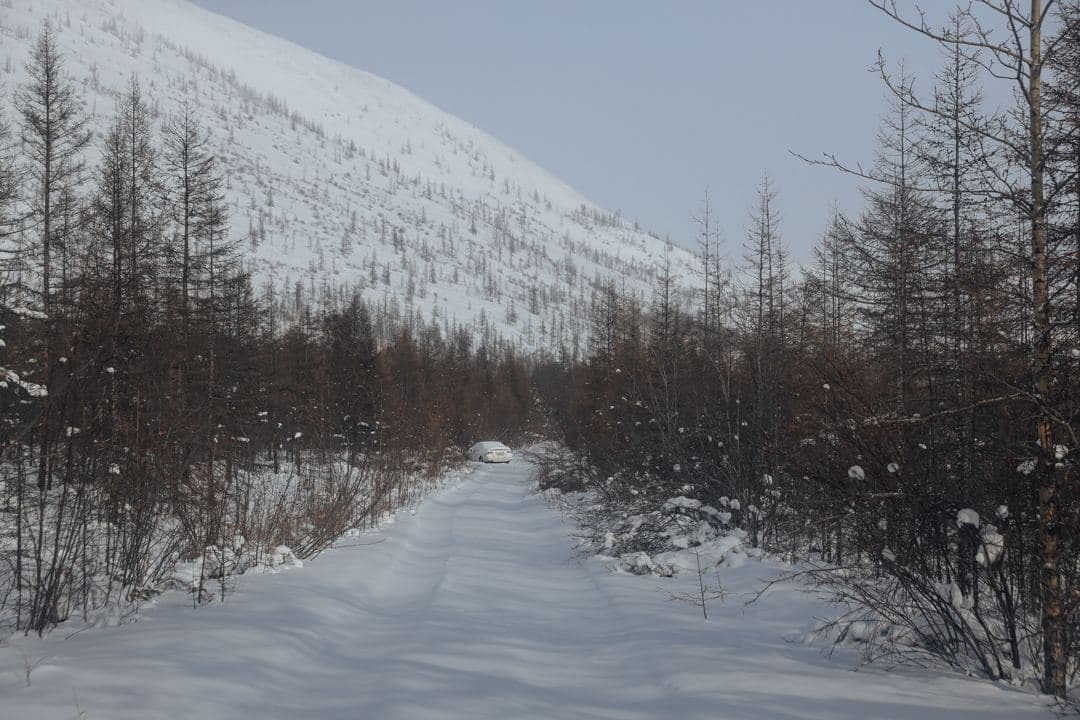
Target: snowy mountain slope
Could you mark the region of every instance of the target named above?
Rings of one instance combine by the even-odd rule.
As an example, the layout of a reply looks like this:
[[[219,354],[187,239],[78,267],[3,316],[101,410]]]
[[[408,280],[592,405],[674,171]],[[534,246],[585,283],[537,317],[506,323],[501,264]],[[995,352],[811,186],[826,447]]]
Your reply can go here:
[[[793,583],[777,585],[750,606],[744,603],[788,568],[766,561],[719,569],[728,600],[710,602],[708,623],[696,606],[671,599],[698,593],[697,574],[664,579],[612,573],[598,559],[576,560],[572,529],[533,489],[532,469],[525,462],[481,466],[463,480],[450,482],[387,528],[348,538],[299,569],[241,575],[227,600],[193,610],[183,592],[165,594],[140,613],[137,624],[17,638],[0,648],[0,716],[14,718],[264,718],[384,718],[390,720],[569,718],[599,720],[725,719],[1032,720],[1049,717],[1044,700],[1026,691],[942,671],[861,666],[859,650],[843,645],[829,647],[793,641],[837,611]]]
[[[597,279],[611,278],[626,291],[647,297],[659,270],[669,261],[675,277],[689,280],[695,261],[688,252],[672,247],[593,205],[568,186],[495,139],[388,82],[207,11],[182,0],[4,0],[0,3],[3,79],[9,89],[24,80],[22,66],[44,18],[53,18],[71,75],[81,87],[99,139],[112,120],[115,98],[133,73],[138,76],[160,122],[185,102],[194,106],[228,172],[233,238],[243,238],[253,273],[288,307],[299,295],[316,304],[360,289],[374,309],[395,322],[437,320],[446,330],[461,324],[478,333],[498,333],[524,349],[572,347],[588,333],[588,298]]]

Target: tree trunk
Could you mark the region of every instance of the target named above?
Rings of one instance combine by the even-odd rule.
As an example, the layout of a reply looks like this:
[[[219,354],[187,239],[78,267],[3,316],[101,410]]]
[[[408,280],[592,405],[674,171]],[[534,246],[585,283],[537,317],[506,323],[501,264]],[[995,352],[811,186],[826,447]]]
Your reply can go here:
[[[1044,194],[1044,165],[1043,116],[1041,104],[1041,73],[1042,67],[1041,38],[1042,0],[1031,0],[1029,112],[1030,140],[1032,276],[1032,302],[1036,329],[1034,349],[1034,381],[1039,405],[1035,428],[1039,446],[1040,463],[1039,511],[1041,616],[1043,643],[1043,692],[1064,698],[1066,694],[1066,632],[1059,566],[1060,503],[1059,489],[1063,483],[1064,464],[1057,459],[1053,420],[1049,406],[1051,393],[1053,340],[1048,283],[1046,208]]]

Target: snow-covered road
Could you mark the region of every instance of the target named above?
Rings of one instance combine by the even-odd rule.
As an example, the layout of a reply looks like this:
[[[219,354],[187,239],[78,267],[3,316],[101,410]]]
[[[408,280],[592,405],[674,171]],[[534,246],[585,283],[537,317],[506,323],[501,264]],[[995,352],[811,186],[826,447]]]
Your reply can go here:
[[[62,630],[46,640],[19,638],[0,650],[0,718],[200,718],[329,718],[418,719],[609,718],[613,720],[760,718],[934,718],[994,720],[1049,717],[1038,699],[1024,692],[954,676],[859,667],[854,652],[844,649],[827,658],[820,647],[791,642],[821,608],[820,602],[792,588],[780,588],[747,608],[743,599],[778,569],[756,562],[722,576],[729,596],[704,624],[698,609],[669,599],[669,591],[687,588],[689,579],[644,578],[607,572],[601,563],[575,556],[570,526],[531,489],[530,465],[484,466],[433,494],[412,514],[406,512],[379,532],[346,540],[305,567],[273,575],[244,575],[227,601],[192,610],[176,592],[143,611],[137,623],[87,631],[64,641]],[[25,683],[25,664],[36,666]]]

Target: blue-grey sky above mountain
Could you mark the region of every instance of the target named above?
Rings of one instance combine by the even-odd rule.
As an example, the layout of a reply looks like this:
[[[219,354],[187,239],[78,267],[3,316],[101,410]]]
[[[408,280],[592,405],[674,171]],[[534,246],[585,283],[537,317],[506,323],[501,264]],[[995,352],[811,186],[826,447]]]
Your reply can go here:
[[[797,261],[807,261],[814,241],[824,229],[833,200],[849,211],[861,204],[856,181],[833,170],[809,166],[791,155],[791,149],[811,156],[830,151],[853,162],[872,163],[879,121],[885,110],[885,90],[871,69],[880,47],[893,62],[905,58],[920,87],[930,87],[940,56],[936,47],[896,25],[861,0],[769,0],[755,3],[726,0],[559,0],[507,2],[499,0],[196,0],[200,5],[392,81],[501,139],[597,202],[684,246],[695,248],[699,231],[695,223],[706,187],[729,255],[738,258],[756,185],[766,170],[776,183],[783,220],[781,230]]]

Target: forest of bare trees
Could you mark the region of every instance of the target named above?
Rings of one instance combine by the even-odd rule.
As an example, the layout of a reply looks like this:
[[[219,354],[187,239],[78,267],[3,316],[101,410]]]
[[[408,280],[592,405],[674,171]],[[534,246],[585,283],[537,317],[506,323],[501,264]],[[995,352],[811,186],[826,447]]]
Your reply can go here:
[[[229,225],[221,170],[194,109],[157,119],[135,77],[117,100],[112,128],[99,140],[92,137],[54,29],[46,23],[37,41],[24,84],[4,90],[0,132],[0,233],[2,240],[0,411],[0,622],[1,631],[45,631],[60,621],[129,606],[174,584],[189,590],[196,604],[227,588],[227,576],[270,559],[283,544],[300,558],[319,552],[348,528],[363,525],[415,498],[461,456],[460,447],[482,436],[515,439],[529,427],[532,403],[523,363],[497,342],[477,342],[463,331],[446,338],[437,327],[373,317],[359,296],[322,309],[294,308],[296,319],[280,318],[280,298],[256,295]]]
[[[1044,691],[1063,698],[1080,673],[1080,487],[1077,480],[1080,419],[1080,4],[986,0],[939,18],[907,13],[887,0],[872,0],[881,12],[929,40],[941,50],[941,70],[925,96],[883,57],[878,66],[889,100],[873,165],[848,165],[832,154],[811,162],[864,179],[864,205],[858,213],[835,212],[808,266],[792,268],[782,233],[782,196],[768,176],[761,181],[748,221],[745,243],[732,273],[723,268],[706,201],[702,218],[702,264],[696,308],[673,306],[668,282],[660,282],[651,306],[642,308],[610,289],[597,291],[592,354],[582,366],[541,368],[535,379],[587,485],[614,507],[654,508],[671,496],[689,494],[716,507],[733,507],[733,519],[757,546],[811,563],[808,576],[828,587],[860,617],[876,621],[883,630],[870,651],[897,655],[929,654],[953,666],[997,679],[1038,678]],[[981,89],[990,83],[1011,83],[1012,105],[988,107]]]

